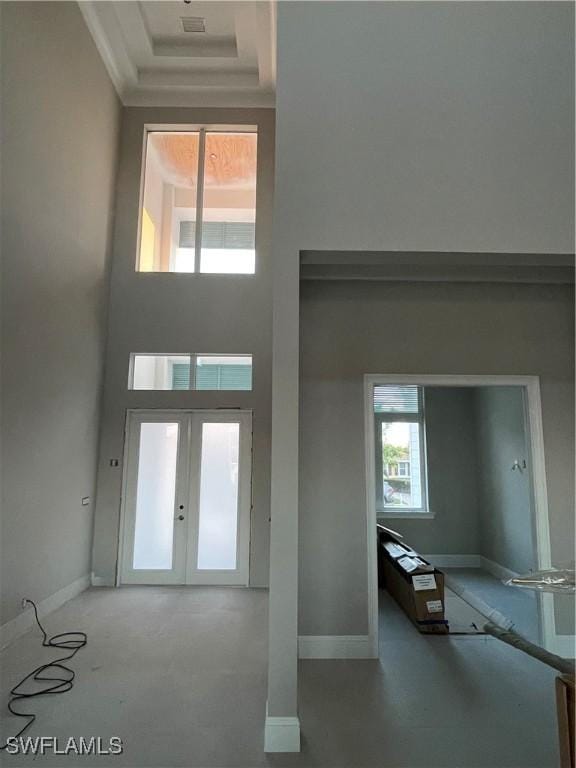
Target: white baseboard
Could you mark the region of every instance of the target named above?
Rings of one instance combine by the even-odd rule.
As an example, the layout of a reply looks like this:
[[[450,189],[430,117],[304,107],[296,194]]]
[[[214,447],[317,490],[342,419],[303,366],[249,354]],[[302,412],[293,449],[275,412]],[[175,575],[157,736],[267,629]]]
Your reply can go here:
[[[422,556],[438,568],[452,567],[471,568],[480,568],[482,567],[481,563],[482,559],[480,555],[474,554],[457,555],[453,554],[427,554]]]
[[[269,753],[295,753],[300,752],[301,747],[300,742],[300,722],[298,717],[285,717],[269,716],[267,711],[268,707],[266,705],[266,713],[264,743],[264,752]]]
[[[518,576],[519,574],[483,556],[480,556],[481,563],[481,567],[500,580],[507,580]]]
[[[91,579],[91,585],[94,587],[114,587],[115,583],[113,579],[109,579],[104,577],[97,576],[92,572]]]
[[[437,567],[442,568],[456,567],[461,568],[478,568],[483,569],[502,581],[516,577],[517,573],[482,555],[476,554],[457,555],[451,554],[428,554],[423,556]]]
[[[46,598],[37,604],[38,612],[40,618],[54,611],[85,590],[90,586],[90,576],[86,575],[80,578]],[[0,627],[0,649],[5,648],[33,627],[35,622],[33,611],[29,606],[13,619]],[[33,594],[28,596],[33,598]]]
[[[310,636],[304,635],[298,637],[298,648],[299,658],[308,659],[356,659],[375,658],[378,654],[374,652],[373,644],[369,635],[336,636],[331,635],[325,636]]]

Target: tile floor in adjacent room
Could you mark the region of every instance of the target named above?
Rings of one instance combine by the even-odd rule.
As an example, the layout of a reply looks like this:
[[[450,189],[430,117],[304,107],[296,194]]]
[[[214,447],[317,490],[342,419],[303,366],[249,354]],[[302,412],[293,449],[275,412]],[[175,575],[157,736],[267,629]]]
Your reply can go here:
[[[537,601],[535,591],[516,587],[507,586],[500,580],[485,570],[478,568],[444,568],[446,575],[451,577],[468,590],[477,595],[491,607],[497,610],[513,622],[515,630],[534,643],[539,644],[539,625]]]
[[[33,702],[31,707],[39,716],[29,735],[122,737],[125,753],[114,757],[38,757],[32,763],[64,766],[92,765],[143,768],[179,766],[195,767],[322,766],[333,768],[557,768],[554,671],[489,637],[421,636],[386,593],[380,593],[380,660],[308,660],[300,662],[299,699],[303,749],[300,755],[265,755],[262,750],[266,689],[267,643],[267,591],[229,588],[139,587],[89,590],[44,619],[49,634],[75,629],[87,631],[89,642],[72,663],[78,674],[73,691]],[[51,658],[49,649],[41,649],[39,632],[31,631],[2,653],[2,710],[4,714],[8,688],[36,665]],[[3,755],[3,766],[31,765],[32,758]],[[5,737],[20,726],[19,721],[2,716],[2,730]]]

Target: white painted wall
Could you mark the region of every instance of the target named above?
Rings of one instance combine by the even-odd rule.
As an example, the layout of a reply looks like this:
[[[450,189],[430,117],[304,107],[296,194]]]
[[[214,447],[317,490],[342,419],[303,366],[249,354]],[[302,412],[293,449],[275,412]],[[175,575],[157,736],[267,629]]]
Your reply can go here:
[[[116,574],[125,417],[127,408],[234,408],[253,409],[253,505],[251,525],[250,582],[253,586],[267,586],[269,565],[271,371],[271,270],[270,255],[273,171],[274,113],[269,110],[130,108],[123,111],[113,256],[101,443],[99,461],[93,568],[98,584],[113,584]],[[138,213],[144,125],[149,124],[196,124],[258,125],[258,174],[256,240],[257,262],[255,275],[221,275],[136,272]],[[253,354],[253,392],[164,391],[128,391],[129,356],[131,352]],[[119,458],[119,467],[111,467],[109,461]]]
[[[1,230],[3,261],[2,306],[2,448],[3,470],[2,525],[2,624],[18,615],[22,596],[41,601],[90,573],[93,506],[81,506],[82,496],[94,497],[108,282],[108,261],[120,104],[76,3],[44,2],[36,3],[2,2],[2,215]]]

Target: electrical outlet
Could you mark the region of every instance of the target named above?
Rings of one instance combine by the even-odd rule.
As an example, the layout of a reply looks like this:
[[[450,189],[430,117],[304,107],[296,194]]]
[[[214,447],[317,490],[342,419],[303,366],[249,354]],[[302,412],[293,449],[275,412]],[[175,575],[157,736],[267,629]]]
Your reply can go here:
[[[88,506],[90,503],[90,497],[88,496],[84,497],[83,496],[81,502],[82,506]]]
[[[21,601],[21,605],[22,609],[24,609],[26,608],[28,603],[28,599],[27,598],[23,598]]]

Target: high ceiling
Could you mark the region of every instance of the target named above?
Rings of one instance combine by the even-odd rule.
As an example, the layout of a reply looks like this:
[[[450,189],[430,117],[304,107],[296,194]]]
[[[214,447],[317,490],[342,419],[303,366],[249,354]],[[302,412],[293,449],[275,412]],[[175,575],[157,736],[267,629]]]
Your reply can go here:
[[[274,102],[275,68],[275,0],[235,0],[228,2],[217,0],[195,0],[174,2],[170,0],[119,0],[79,1],[83,15],[122,100],[125,105],[208,106],[272,106]]]

